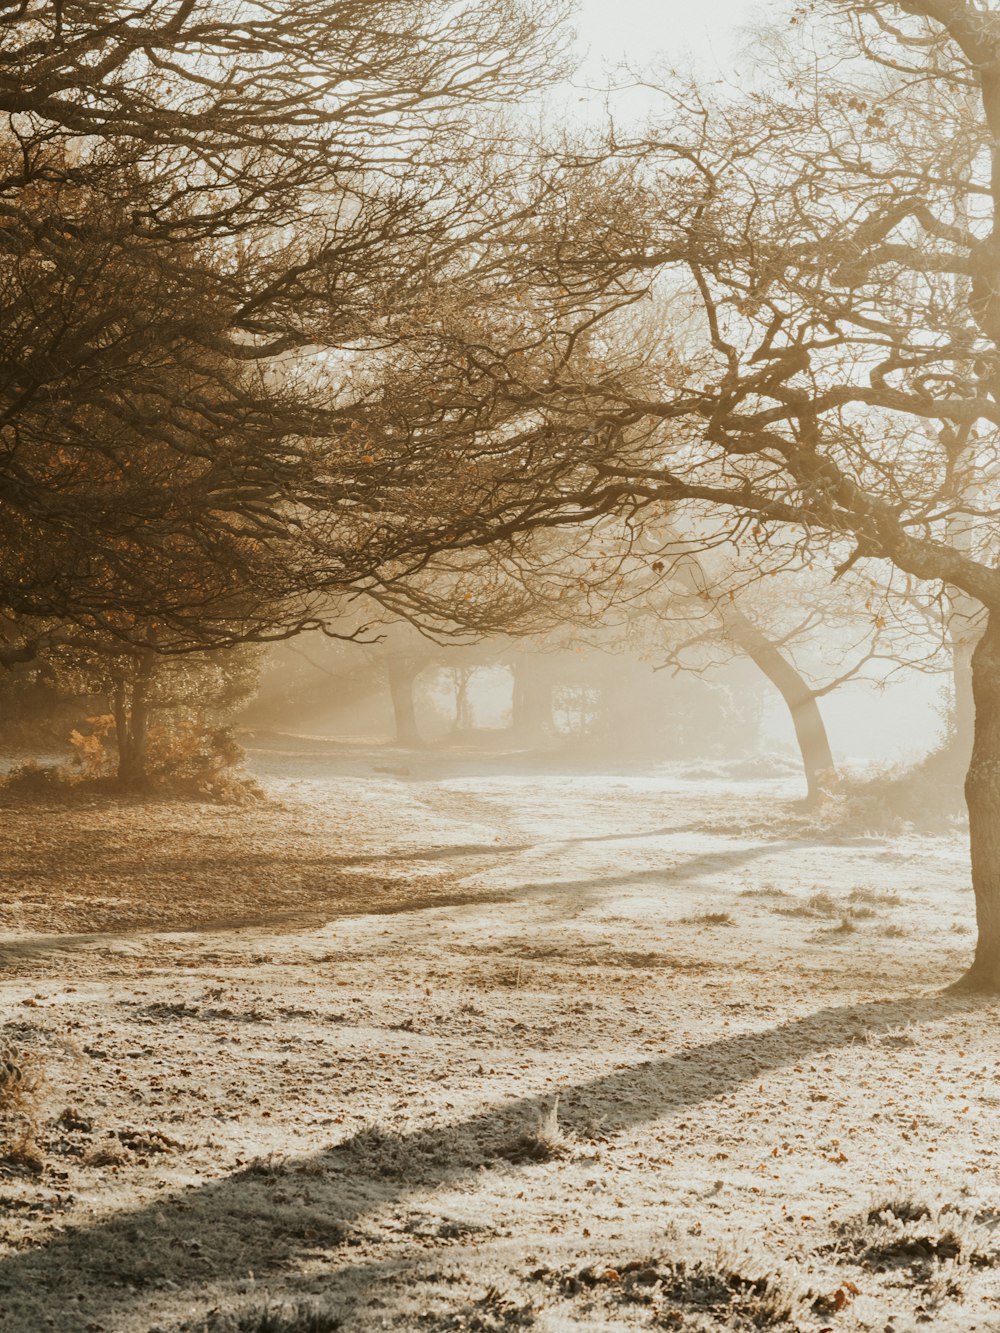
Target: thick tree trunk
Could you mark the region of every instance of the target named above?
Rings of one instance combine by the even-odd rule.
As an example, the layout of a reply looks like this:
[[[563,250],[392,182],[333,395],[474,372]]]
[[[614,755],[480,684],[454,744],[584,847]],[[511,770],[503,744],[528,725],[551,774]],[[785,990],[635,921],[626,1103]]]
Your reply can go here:
[[[720,605],[719,611],[724,627],[738,647],[744,652],[778,689],[790,712],[801,756],[807,784],[807,799],[813,802],[836,783],[836,771],[828,737],[815,694],[797,670],[750,620],[733,605]]]
[[[417,726],[413,693],[414,683],[419,670],[415,660],[405,653],[388,652],[386,656],[386,669],[395,722],[395,744],[413,749],[422,745],[422,739]]]
[[[971,865],[978,927],[978,939],[973,965],[952,989],[964,991],[1000,992],[1000,612],[993,612],[972,657],[972,679],[975,710],[974,743],[965,786],[969,817]]]
[[[953,643],[952,656],[954,703],[954,739],[955,749],[963,764],[970,763],[974,740],[975,712],[972,679],[972,663],[975,647],[973,642],[963,641]]]

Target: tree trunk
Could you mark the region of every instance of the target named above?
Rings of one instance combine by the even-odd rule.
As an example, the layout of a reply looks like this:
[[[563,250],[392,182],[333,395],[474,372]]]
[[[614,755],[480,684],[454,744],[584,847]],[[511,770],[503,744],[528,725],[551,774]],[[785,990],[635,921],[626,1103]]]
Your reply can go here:
[[[402,747],[416,748],[422,745],[422,739],[417,726],[413,693],[414,683],[419,670],[414,659],[404,653],[388,652],[386,656],[386,669],[395,722],[395,743]]]
[[[972,664],[975,648],[974,642],[963,641],[953,643],[952,658],[954,701],[954,738],[955,750],[963,765],[970,763],[975,731],[975,707],[972,682],[973,678]]]
[[[948,627],[951,650],[954,705],[954,733],[953,742],[956,759],[965,770],[970,763],[974,739],[975,708],[972,684],[972,658],[981,633],[982,604],[956,588],[948,588],[947,593],[950,610]]]
[[[128,766],[129,748],[129,727],[127,689],[125,682],[120,680],[115,685],[112,700],[112,709],[115,721],[115,733],[118,756],[118,776],[120,780],[127,781],[126,772]]]
[[[748,617],[731,602],[719,598],[714,604],[724,629],[739,649],[746,654],[777,688],[790,712],[800,752],[807,784],[807,800],[812,802],[836,783],[836,770],[826,730],[815,694],[794,666]],[[697,559],[691,555],[677,566],[676,573],[693,593],[701,598],[706,596],[706,577]]]
[[[453,726],[453,731],[459,734],[468,733],[472,728],[472,716],[468,688],[474,668],[459,666],[452,669],[455,693],[455,716]]]
[[[826,730],[815,695],[798,671],[750,620],[732,604],[719,604],[719,613],[726,631],[737,645],[769,679],[779,691],[790,712],[801,755],[807,786],[807,799],[812,802],[836,783],[836,771]]]
[[[143,784],[147,778],[146,766],[148,746],[148,723],[149,717],[148,690],[152,669],[152,662],[141,664],[132,682],[120,681],[116,684],[113,700],[118,756],[117,777],[123,784]]]
[[[975,711],[974,738],[972,756],[965,783],[965,791],[969,815],[971,865],[978,927],[978,938],[974,961],[970,969],[951,989],[961,991],[1000,992],[1000,612],[993,612],[972,657],[972,680]]]
[[[551,685],[539,671],[536,664],[525,658],[517,658],[513,664],[512,703],[512,730],[518,743],[527,746],[537,745],[547,737],[552,721]]]

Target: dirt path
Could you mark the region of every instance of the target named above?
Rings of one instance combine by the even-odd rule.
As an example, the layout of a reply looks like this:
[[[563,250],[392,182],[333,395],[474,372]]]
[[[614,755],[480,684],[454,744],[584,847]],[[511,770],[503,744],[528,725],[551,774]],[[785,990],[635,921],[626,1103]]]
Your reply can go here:
[[[971,904],[961,837],[848,838],[785,812],[791,789],[778,780],[753,786],[652,775],[526,775],[483,765],[449,773],[411,756],[389,760],[361,752],[256,757],[274,803],[254,810],[143,805],[5,809],[0,844],[8,893],[1,942],[5,1036],[44,1069],[36,1175],[22,1155],[0,1181],[0,1329],[132,1333],[207,1330],[674,1328],[1000,1329],[997,1130],[1000,1009],[936,993],[968,957]]]

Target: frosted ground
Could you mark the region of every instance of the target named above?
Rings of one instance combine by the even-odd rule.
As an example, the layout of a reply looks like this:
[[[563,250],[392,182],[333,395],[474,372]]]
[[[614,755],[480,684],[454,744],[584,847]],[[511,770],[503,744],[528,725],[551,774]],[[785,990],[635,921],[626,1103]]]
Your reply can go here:
[[[0,1167],[0,1329],[81,1333],[372,1330],[753,1329],[1000,1330],[999,1006],[939,994],[970,956],[972,912],[963,832],[871,834],[833,809],[809,817],[794,808],[795,776],[700,769],[578,774],[520,771],[516,760],[449,760],[305,741],[272,743],[252,758],[270,801],[247,809],[162,803],[8,804],[3,817],[3,1033],[20,1060],[42,1076],[33,1131]]]

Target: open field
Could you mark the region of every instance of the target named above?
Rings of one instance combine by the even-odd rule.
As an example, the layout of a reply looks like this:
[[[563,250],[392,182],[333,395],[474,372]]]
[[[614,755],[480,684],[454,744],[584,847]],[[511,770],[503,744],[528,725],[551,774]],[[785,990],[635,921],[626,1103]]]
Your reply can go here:
[[[378,750],[303,746],[253,755],[270,803],[244,808],[91,800],[7,805],[0,828],[3,1031],[16,1061],[40,1075],[34,1130],[0,1167],[0,1329],[89,1333],[212,1331],[677,1329],[1000,1330],[1000,1004],[940,995],[970,956],[972,905],[963,835],[875,834],[790,810],[796,781],[647,773],[526,773],[513,760],[451,761]]]

